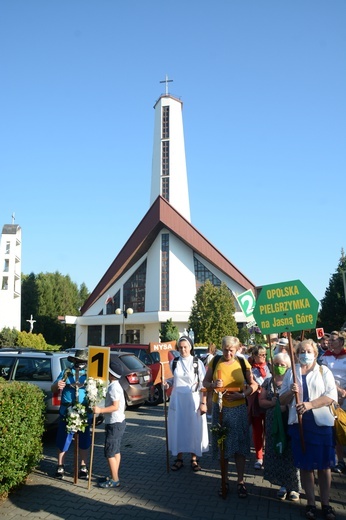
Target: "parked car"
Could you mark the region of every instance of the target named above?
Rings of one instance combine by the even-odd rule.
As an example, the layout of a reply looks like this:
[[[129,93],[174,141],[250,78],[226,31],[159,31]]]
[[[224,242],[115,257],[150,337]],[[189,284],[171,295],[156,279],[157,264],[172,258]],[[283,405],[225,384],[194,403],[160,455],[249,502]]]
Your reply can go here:
[[[149,394],[150,387],[152,383],[152,374],[150,368],[145,365],[139,358],[129,351],[123,352],[111,351],[110,354],[112,361],[115,362],[119,372],[122,376],[120,379],[120,383],[124,391],[126,405],[131,406],[143,404],[147,401]],[[73,356],[76,350],[80,350],[75,348],[66,349],[67,354]]]
[[[208,347],[207,345],[205,346],[195,346],[194,349],[194,355],[195,355],[200,359],[201,359],[206,367],[208,355]],[[216,350],[215,353],[215,355],[221,355],[223,354],[221,350]]]
[[[70,354],[63,352],[41,351],[28,348],[2,348],[0,351],[0,376],[8,381],[17,381],[24,382],[35,385],[42,389],[45,395],[46,412],[45,419],[45,427],[48,429],[57,426],[60,403],[60,393],[52,393],[51,386],[62,370],[72,365],[67,359]]]
[[[110,353],[111,360],[115,365],[115,370],[121,374],[120,383],[124,391],[126,405],[129,406],[139,405],[145,403],[149,397],[149,391],[152,381],[152,375],[150,370],[140,359],[130,352],[114,352],[116,351]]]
[[[146,404],[151,406],[155,406],[163,402],[162,378],[161,373],[162,369],[161,364],[162,362],[159,351],[153,352],[149,352],[149,345],[143,344],[132,344],[127,343],[121,344],[110,345],[111,352],[131,352],[146,365],[150,368],[152,376],[152,383],[150,387],[149,394]],[[166,379],[172,376],[170,369],[167,367],[165,373]],[[178,351],[172,350],[172,354],[169,352],[171,359],[174,354],[178,355]],[[168,395],[169,398],[170,391]]]

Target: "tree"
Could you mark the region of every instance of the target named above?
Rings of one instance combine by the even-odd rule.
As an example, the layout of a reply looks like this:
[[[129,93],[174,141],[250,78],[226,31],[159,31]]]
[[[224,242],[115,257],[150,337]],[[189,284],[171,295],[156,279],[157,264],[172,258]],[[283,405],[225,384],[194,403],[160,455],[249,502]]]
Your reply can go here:
[[[30,330],[27,321],[31,314],[36,321],[34,325],[34,332],[37,334],[41,333],[44,337],[47,343],[65,346],[74,346],[74,326],[70,325],[62,325],[58,319],[58,316],[72,315],[80,315],[80,309],[89,294],[85,284],[82,284],[79,289],[77,285],[71,281],[70,277],[57,272],[53,273],[43,273],[26,275],[22,275],[22,297],[21,330],[26,331]]]
[[[212,341],[216,346],[220,347],[222,338],[227,335],[237,336],[238,332],[238,328],[234,316],[235,310],[234,297],[224,282],[219,286],[214,286],[208,279],[204,285],[199,288],[195,298],[189,320],[189,327],[194,330],[195,343],[201,343],[208,344]]]
[[[326,332],[330,332],[333,330],[340,330],[346,322],[346,310],[345,295],[343,281],[343,275],[342,271],[346,271],[346,259],[343,248],[341,251],[341,256],[335,273],[331,277],[329,281],[329,285],[326,290],[324,298],[321,301],[321,309],[318,318],[318,327],[323,327]]]
[[[160,337],[160,341],[163,342],[167,342],[175,340],[178,341],[179,337],[179,330],[177,326],[173,324],[172,319],[173,318],[169,318],[165,323],[163,323],[162,327],[159,331]]]
[[[0,348],[5,347],[9,347],[16,346],[17,344],[18,336],[18,332],[15,328],[11,329],[8,327],[4,327],[0,332]]]

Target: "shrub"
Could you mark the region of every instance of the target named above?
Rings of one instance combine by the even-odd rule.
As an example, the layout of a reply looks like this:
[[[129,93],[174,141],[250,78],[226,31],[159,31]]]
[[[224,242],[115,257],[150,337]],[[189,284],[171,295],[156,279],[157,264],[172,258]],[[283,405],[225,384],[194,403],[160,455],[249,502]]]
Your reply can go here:
[[[28,333],[24,331],[18,333],[18,338],[17,345],[20,346],[34,348],[40,350],[47,350],[47,344],[42,334],[38,334]]]
[[[10,490],[23,482],[42,457],[43,450],[42,445],[42,435],[44,431],[44,413],[45,409],[44,394],[41,389],[28,383],[14,382],[9,383],[0,378],[0,497],[5,496]]]

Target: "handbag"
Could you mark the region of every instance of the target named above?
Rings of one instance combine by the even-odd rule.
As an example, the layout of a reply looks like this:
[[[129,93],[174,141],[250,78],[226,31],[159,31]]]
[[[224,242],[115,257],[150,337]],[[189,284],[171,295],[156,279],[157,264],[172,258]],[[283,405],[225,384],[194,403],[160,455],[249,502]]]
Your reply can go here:
[[[286,448],[287,444],[287,438],[285,429],[279,400],[277,400],[275,406],[273,413],[272,428],[272,433],[274,448],[276,454],[281,455],[283,454]]]
[[[346,411],[342,409],[338,403],[334,402],[330,406],[331,412],[335,418],[334,427],[337,441],[340,445],[345,446],[346,444]]]

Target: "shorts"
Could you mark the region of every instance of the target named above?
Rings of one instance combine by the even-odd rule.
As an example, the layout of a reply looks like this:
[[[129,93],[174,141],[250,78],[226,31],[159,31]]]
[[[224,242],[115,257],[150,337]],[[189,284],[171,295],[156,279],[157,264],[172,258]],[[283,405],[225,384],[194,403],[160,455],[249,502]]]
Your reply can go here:
[[[73,439],[74,433],[68,433],[66,430],[66,423],[63,417],[60,415],[59,421],[56,440],[56,445],[61,452],[66,452],[69,448]],[[91,442],[90,426],[86,426],[85,432],[78,432],[78,437],[79,449],[85,450],[90,448]]]
[[[104,454],[106,458],[113,458],[116,454],[120,453],[120,447],[122,439],[125,429],[125,421],[121,422],[118,422],[105,425],[105,432],[106,436],[105,439]]]

